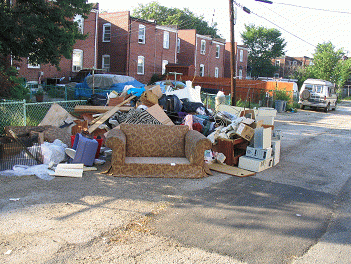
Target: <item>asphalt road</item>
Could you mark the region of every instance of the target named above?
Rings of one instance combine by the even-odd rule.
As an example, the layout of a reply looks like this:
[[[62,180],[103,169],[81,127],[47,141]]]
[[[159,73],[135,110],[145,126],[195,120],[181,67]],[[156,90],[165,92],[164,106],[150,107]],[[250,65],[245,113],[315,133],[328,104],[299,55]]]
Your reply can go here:
[[[274,126],[283,131],[281,159],[279,164],[252,177],[240,178],[214,172],[213,176],[198,180],[182,179],[156,179],[116,178],[92,172],[87,173],[80,179],[57,177],[51,181],[44,181],[34,176],[12,177],[0,176],[0,263],[295,263],[351,263],[351,184],[349,167],[351,150],[351,104],[344,102],[336,110],[328,113],[305,110],[294,113],[279,113]]]

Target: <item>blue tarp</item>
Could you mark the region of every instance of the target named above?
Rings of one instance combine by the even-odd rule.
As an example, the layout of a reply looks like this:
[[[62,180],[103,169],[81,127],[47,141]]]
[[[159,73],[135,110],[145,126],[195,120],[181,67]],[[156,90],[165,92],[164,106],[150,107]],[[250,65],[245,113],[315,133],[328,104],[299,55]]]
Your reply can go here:
[[[104,95],[108,94],[113,90],[119,93],[123,91],[123,90],[127,85],[131,85],[136,88],[142,88],[146,86],[135,79],[134,81],[130,81],[122,83],[116,83],[112,85],[109,89],[103,89],[103,90],[96,88],[94,91],[95,94],[100,94]],[[76,98],[85,97],[90,98],[92,94],[92,90],[88,85],[85,79],[83,82],[84,83],[80,83],[76,84],[75,89],[75,96]]]

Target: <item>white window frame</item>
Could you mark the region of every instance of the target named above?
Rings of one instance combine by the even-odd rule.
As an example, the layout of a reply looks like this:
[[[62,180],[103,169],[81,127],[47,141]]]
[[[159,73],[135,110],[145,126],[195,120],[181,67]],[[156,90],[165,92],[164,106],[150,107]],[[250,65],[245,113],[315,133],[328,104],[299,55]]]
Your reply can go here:
[[[200,54],[205,54],[206,52],[206,40],[201,40],[201,45]]]
[[[205,68],[204,64],[200,64],[199,71],[199,73],[200,77],[204,77],[205,72]]]
[[[140,75],[144,75],[145,71],[145,57],[143,56],[138,56],[137,65],[137,74]]]
[[[146,29],[145,25],[139,24],[138,37],[138,43],[141,44],[145,44],[146,33]]]
[[[177,38],[177,53],[180,53],[180,42],[181,42],[180,38]]]
[[[82,15],[75,15],[74,19],[74,23],[75,21],[78,25],[78,28],[81,34],[84,34],[84,19]]]
[[[106,54],[104,55],[102,55],[102,69],[103,69],[108,72],[110,72],[111,63],[111,59],[110,55]],[[108,64],[106,61],[108,58]]]
[[[216,47],[216,58],[220,58],[220,45],[217,44]]]
[[[169,49],[169,44],[170,36],[168,31],[164,31],[163,36],[163,48],[165,49]]]
[[[166,72],[166,65],[169,63],[168,60],[162,60],[162,74],[165,74]]]
[[[102,38],[102,42],[110,42],[111,40],[111,25],[110,23],[106,23],[104,24],[103,25],[103,31]],[[109,30],[105,29],[109,27]]]
[[[239,69],[238,74],[238,78],[241,79],[243,78],[243,70],[241,69]]]
[[[219,77],[219,68],[217,67],[215,67],[215,75],[214,73],[216,79],[217,78]]]
[[[280,67],[280,60],[276,60],[275,62],[275,66]]]
[[[29,63],[29,58],[27,58],[28,64],[27,65],[28,69],[40,69],[40,64],[35,64]]]
[[[243,50],[240,50],[240,54],[239,59],[240,57],[240,62],[243,62],[244,52]]]
[[[83,69],[83,50],[78,49],[74,49],[73,51],[72,60],[72,72],[77,72]],[[77,57],[77,54],[79,54],[79,57]]]

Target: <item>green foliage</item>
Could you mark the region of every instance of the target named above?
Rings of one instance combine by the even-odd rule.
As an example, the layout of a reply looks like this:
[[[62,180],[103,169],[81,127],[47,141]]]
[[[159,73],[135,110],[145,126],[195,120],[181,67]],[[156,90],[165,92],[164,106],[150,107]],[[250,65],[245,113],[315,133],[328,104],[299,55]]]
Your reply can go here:
[[[147,4],[140,4],[139,7],[133,10],[133,16],[139,18],[146,20],[156,20],[157,24],[162,25],[177,25],[179,29],[196,29],[198,34],[206,35],[210,35],[213,37],[220,37],[217,33],[218,29],[216,28],[217,24],[215,23],[211,26],[208,25],[208,22],[205,21],[203,16],[198,17],[187,8],[182,9],[174,8],[170,8],[160,5],[156,0]]]
[[[351,65],[351,59],[344,59],[344,53],[343,49],[336,50],[331,41],[326,43],[318,44],[315,51],[313,59],[313,65],[307,66],[309,67],[299,69],[293,77],[298,79],[298,86],[301,87],[303,82],[308,78],[321,79],[329,81],[336,84],[338,88],[343,86],[349,77],[350,73]]]
[[[269,77],[273,77],[274,73],[278,68],[272,64],[272,59],[279,57],[283,55],[286,44],[285,40],[281,37],[281,33],[275,29],[269,29],[262,27],[257,27],[254,25],[245,25],[245,31],[241,35],[244,44],[248,47],[249,51],[248,64],[251,68],[251,75],[254,77],[262,76]]]
[[[18,77],[18,72],[16,68],[9,65],[7,63],[6,59],[2,58],[4,59],[0,59],[0,98],[7,99],[15,99],[19,100],[28,99],[29,97],[29,90],[25,87],[25,83],[23,79],[23,78]]]
[[[273,93],[274,100],[281,100],[289,102],[292,101],[292,95],[287,91],[286,90],[286,89],[279,89],[274,90],[274,95]]]
[[[30,63],[37,64],[45,64],[49,63],[58,67],[61,57],[71,58],[74,45],[77,39],[85,39],[86,35],[81,34],[78,28],[77,23],[72,20],[77,15],[81,15],[85,18],[93,6],[84,0],[65,0],[55,1],[33,0],[18,0],[13,2],[13,6],[8,3],[11,1],[0,1],[0,22],[3,28],[0,32],[0,54],[5,57],[11,55],[14,60],[19,60],[22,58],[29,58]]]

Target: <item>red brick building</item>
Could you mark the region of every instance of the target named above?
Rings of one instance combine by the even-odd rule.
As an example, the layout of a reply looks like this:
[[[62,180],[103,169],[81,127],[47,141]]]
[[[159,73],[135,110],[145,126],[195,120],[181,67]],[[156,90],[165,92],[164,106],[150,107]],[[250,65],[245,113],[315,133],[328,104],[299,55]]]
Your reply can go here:
[[[177,59],[177,40],[178,36],[176,27],[170,26],[160,26],[153,22],[131,17],[129,11],[124,12],[102,13],[99,19],[99,32],[98,67],[105,69],[112,73],[131,76],[143,83],[148,83],[153,74],[161,74],[165,72],[165,66],[169,63],[175,63]]]
[[[178,47],[178,59],[177,63],[180,65],[186,65],[194,67],[194,76],[211,77],[224,77],[224,60],[225,40],[212,38],[209,36],[201,35],[197,34],[195,29],[187,29],[185,30],[179,30],[178,33],[179,38]]]
[[[68,82],[70,78],[76,74],[81,69],[94,67],[97,54],[97,23],[99,14],[98,9],[98,5],[93,9],[90,13],[86,19],[85,19],[80,16],[76,16],[75,20],[78,22],[83,33],[88,35],[87,39],[83,40],[77,40],[73,50],[72,59],[67,59],[63,57],[60,63],[60,71],[57,70],[56,67],[48,64],[44,65],[30,65],[25,57],[20,62],[14,61],[13,63],[19,70],[19,75],[29,81],[38,81],[40,76],[40,81],[46,81],[47,78],[60,78],[65,77],[64,81]]]
[[[235,59],[236,57],[236,62],[235,77],[236,75],[238,79],[245,79],[250,76],[248,76],[248,69],[247,65],[248,59],[248,49],[243,45],[239,45],[235,42],[236,49]],[[229,78],[231,78],[230,67],[230,61],[231,43],[227,42],[225,46],[225,50],[224,69],[224,77]]]

